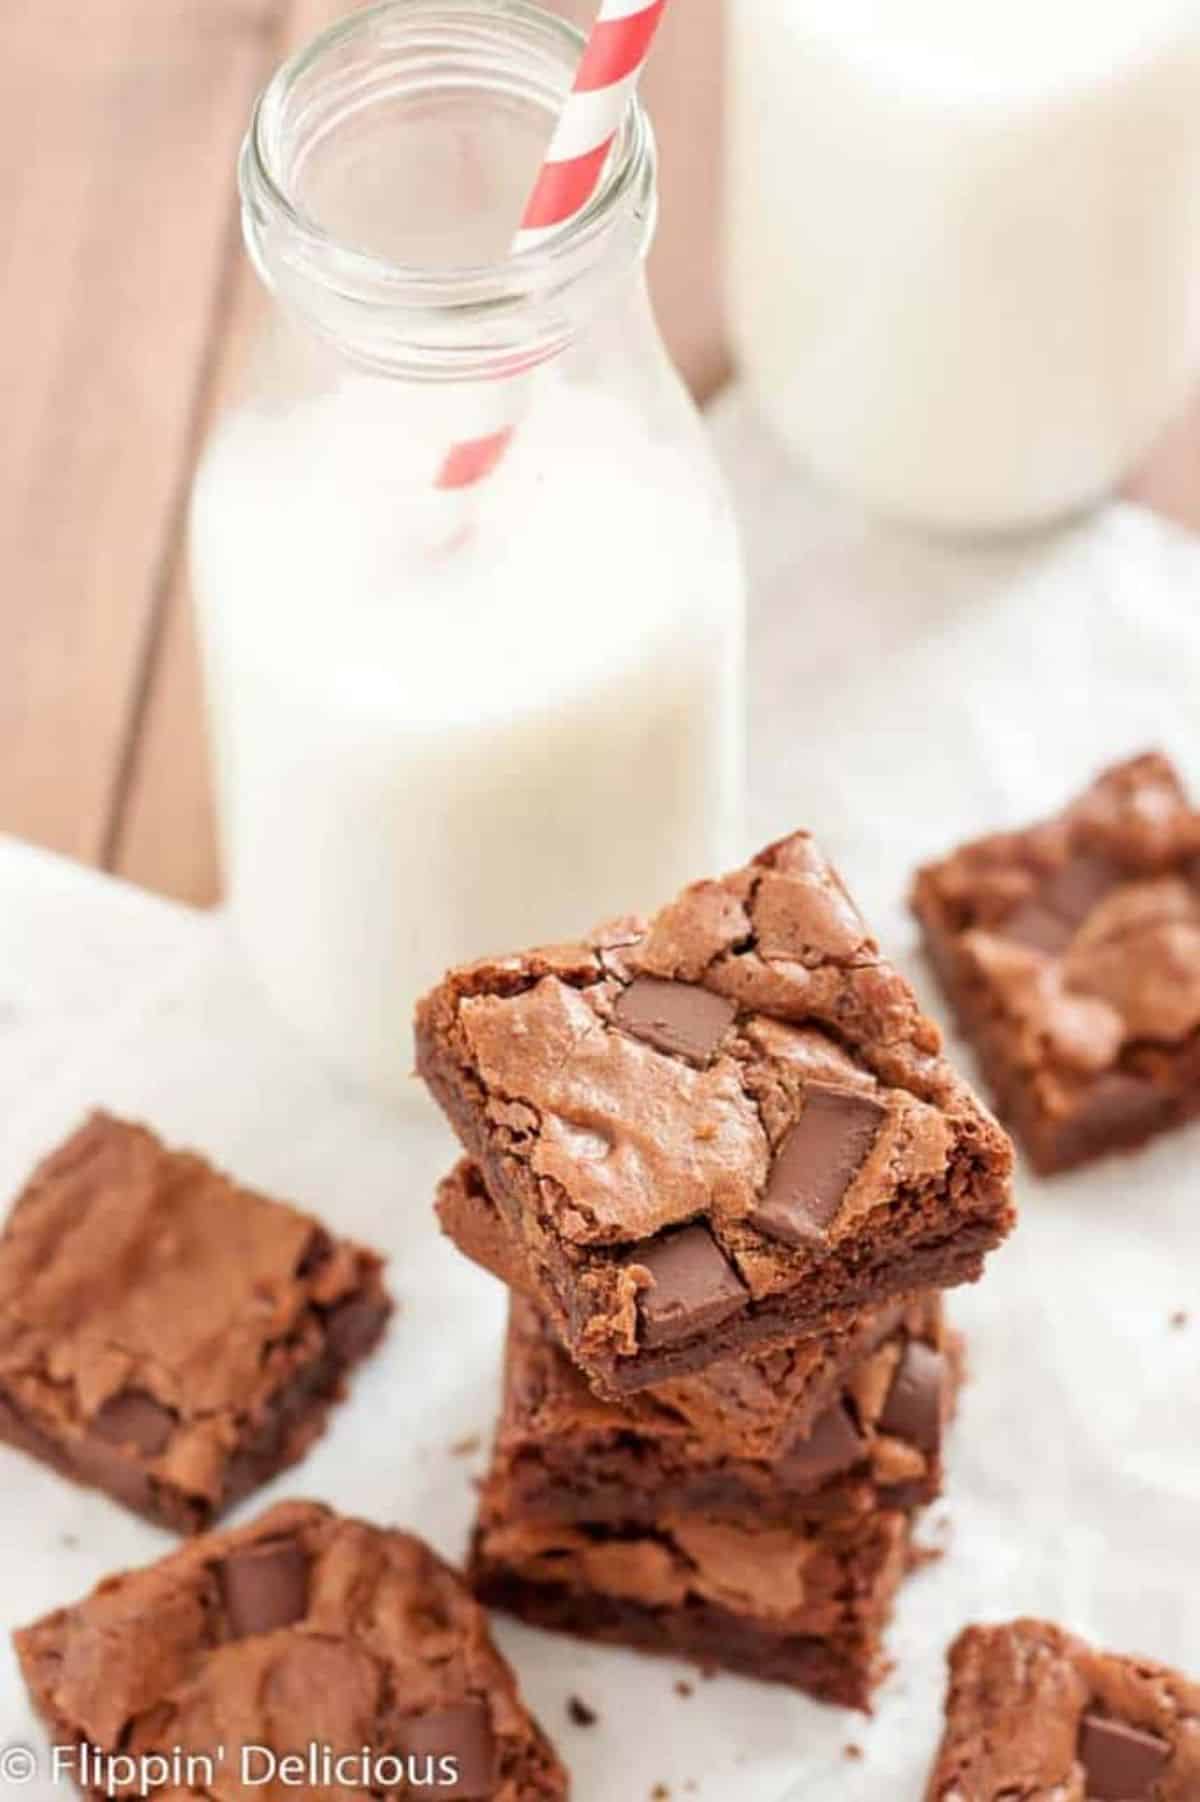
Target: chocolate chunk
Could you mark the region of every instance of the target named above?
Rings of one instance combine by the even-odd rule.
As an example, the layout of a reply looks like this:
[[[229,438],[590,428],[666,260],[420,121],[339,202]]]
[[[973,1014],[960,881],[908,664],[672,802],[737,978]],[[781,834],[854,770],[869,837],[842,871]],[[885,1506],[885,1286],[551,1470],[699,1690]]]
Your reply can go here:
[[[1072,857],[1043,884],[1036,895],[1020,903],[1001,925],[1006,937],[1053,955],[1065,950],[1077,930],[1101,899],[1122,880],[1121,870],[1112,860],[1100,854],[1082,853]]]
[[[1170,1095],[1147,1079],[1118,1069],[1104,1073],[1083,1087],[1070,1124],[1082,1141],[1102,1144],[1121,1141],[1132,1135],[1148,1135],[1163,1122],[1170,1105]]]
[[[308,1606],[308,1559],[302,1547],[295,1538],[276,1538],[251,1545],[230,1554],[217,1569],[232,1638],[237,1639],[269,1633],[291,1625],[305,1617]]]
[[[808,1087],[803,1113],[786,1137],[772,1167],[765,1195],[750,1217],[752,1224],[769,1236],[790,1245],[807,1246],[820,1242],[824,1231],[833,1220],[850,1185],[870,1153],[887,1110],[880,1103],[862,1094],[815,1085]]]
[[[1167,1743],[1155,1735],[1095,1713],[1084,1715],[1080,1734],[1078,1756],[1085,1770],[1088,1802],[1148,1802],[1156,1781],[1170,1759],[1171,1749]]]
[[[156,1457],[167,1445],[176,1424],[176,1415],[144,1391],[130,1390],[109,1398],[98,1411],[91,1424],[92,1434],[113,1444],[131,1445],[144,1457]]]
[[[390,1311],[388,1301],[366,1295],[353,1295],[335,1306],[326,1317],[326,1329],[328,1345],[340,1363],[350,1364],[365,1356],[379,1337]]]
[[[941,1443],[946,1367],[943,1356],[918,1340],[910,1340],[903,1354],[878,1424],[881,1432],[901,1439],[928,1455],[936,1454]]]
[[[1099,853],[1081,853],[1072,857],[1043,885],[1040,898],[1048,908],[1073,926],[1081,925],[1099,902],[1122,880],[1122,870],[1109,858]]]
[[[785,1484],[821,1482],[852,1467],[865,1453],[866,1443],[845,1407],[840,1402],[819,1417],[807,1438],[792,1445],[779,1467],[780,1478]]]
[[[469,1802],[492,1797],[498,1784],[497,1749],[487,1705],[480,1701],[469,1701],[402,1719],[395,1730],[396,1752],[407,1761],[415,1761],[415,1769],[410,1768],[414,1795],[427,1793],[456,1802]],[[453,1773],[452,1783],[444,1780]]]
[[[316,1228],[312,1233],[306,1246],[297,1263],[296,1272],[297,1279],[303,1281],[310,1279],[328,1262],[333,1253],[333,1243],[329,1235],[321,1228]]]
[[[651,1348],[676,1343],[719,1325],[746,1305],[747,1291],[707,1227],[697,1224],[654,1240],[634,1254],[628,1263],[645,1268],[653,1279],[652,1286],[639,1296],[643,1344]]]
[[[132,1456],[128,1445],[115,1445],[94,1435],[86,1435],[75,1443],[68,1473],[76,1480],[100,1488],[130,1509],[154,1518],[165,1519],[157,1499],[158,1484],[151,1478],[147,1464]],[[189,1531],[196,1525],[196,1517],[180,1510],[173,1512],[170,1523],[176,1530]]]
[[[736,1004],[702,987],[692,984],[641,976],[621,993],[614,1010],[615,1020],[629,1032],[661,1051],[679,1055],[698,1065],[708,1064],[736,1015]]]
[[[1066,949],[1074,936],[1075,928],[1036,899],[1026,899],[1004,919],[1001,930],[1004,938],[1055,957]]]

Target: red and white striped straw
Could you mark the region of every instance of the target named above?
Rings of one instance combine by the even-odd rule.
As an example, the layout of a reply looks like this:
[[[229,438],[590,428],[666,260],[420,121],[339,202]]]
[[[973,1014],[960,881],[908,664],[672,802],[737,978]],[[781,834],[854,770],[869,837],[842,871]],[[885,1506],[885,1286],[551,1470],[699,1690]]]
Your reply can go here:
[[[656,34],[668,0],[602,0],[575,79],[513,243],[514,254],[537,246],[585,207],[595,191]],[[484,480],[502,460],[515,428],[509,424],[485,436],[456,444],[445,458],[437,481],[441,489],[464,489]]]

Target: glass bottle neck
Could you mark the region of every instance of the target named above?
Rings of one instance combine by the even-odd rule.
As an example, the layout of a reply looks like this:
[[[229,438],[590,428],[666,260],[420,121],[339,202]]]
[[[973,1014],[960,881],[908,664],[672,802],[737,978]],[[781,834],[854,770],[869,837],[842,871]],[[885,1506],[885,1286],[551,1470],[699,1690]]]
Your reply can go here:
[[[538,248],[513,257],[506,251],[581,52],[583,39],[570,25],[525,0],[389,0],[334,27],[279,71],[258,103],[240,163],[245,235],[256,267],[283,306],[312,332],[360,367],[419,381],[480,381],[511,375],[561,353],[638,273],[656,222],[656,161],[652,130],[638,102],[632,102],[600,186],[588,207]]]

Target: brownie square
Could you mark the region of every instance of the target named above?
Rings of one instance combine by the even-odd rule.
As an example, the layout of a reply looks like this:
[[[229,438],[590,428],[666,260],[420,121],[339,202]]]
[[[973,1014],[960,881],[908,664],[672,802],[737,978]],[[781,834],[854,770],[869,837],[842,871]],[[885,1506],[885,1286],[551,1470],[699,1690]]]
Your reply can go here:
[[[613,1402],[597,1398],[532,1303],[514,1296],[510,1310],[502,1410],[484,1493],[484,1515],[498,1519],[654,1527],[662,1515],[695,1515],[752,1526],[793,1525],[928,1503],[942,1491],[942,1441],[956,1391],[958,1359],[944,1324],[940,1299],[933,1295],[908,1311],[905,1321],[847,1375],[843,1390],[812,1425],[795,1433],[772,1459],[731,1455],[723,1439],[713,1439],[674,1405],[668,1390],[704,1383],[703,1375]]]
[[[1195,1802],[1200,1795],[1200,1685],[1143,1659],[1100,1653],[1052,1625],[1030,1619],[1005,1625],[968,1628],[951,1648],[945,1734],[926,1793],[927,1802],[1066,1802]]]
[[[929,1294],[914,1304],[899,1298],[856,1313],[847,1326],[815,1337],[724,1359],[643,1392],[650,1418],[670,1418],[692,1438],[733,1459],[772,1462],[782,1458],[838,1401],[849,1372],[902,1327],[938,1348],[942,1339],[937,1299]],[[479,1167],[464,1159],[439,1184],[435,1206],[444,1230],[462,1252],[536,1305],[536,1287],[522,1261],[522,1248],[488,1194]],[[635,1413],[634,1397],[626,1396],[626,1407]],[[584,1379],[572,1364],[574,1385]]]
[[[998,1107],[1039,1171],[1052,1174],[1117,1149],[1130,1148],[1200,1112],[1200,820],[1169,761],[1150,752],[1109,769],[1059,814],[1025,830],[987,836],[918,871],[912,899],[931,961],[983,1069]]]
[[[470,1575],[479,1598],[536,1626],[588,1639],[688,1659],[705,1668],[720,1667],[795,1688],[829,1702],[865,1709],[888,1667],[882,1644],[896,1594],[911,1561],[909,1516],[902,1510],[881,1510],[865,1517],[808,1526],[748,1525],[689,1515],[663,1515],[653,1527],[621,1527],[482,1517],[475,1543]]]
[[[296,1794],[424,1794],[492,1802],[564,1802],[567,1778],[552,1748],[523,1705],[513,1674],[491,1643],[485,1617],[460,1578],[415,1536],[343,1518],[316,1504],[290,1503],[276,1507],[242,1529],[201,1537],[149,1568],[111,1577],[79,1604],[58,1611],[13,1636],[24,1679],[56,1745],[67,1749],[78,1785],[87,1796],[104,1794],[105,1761],[119,1753],[136,1760],[189,1755],[194,1761],[172,1798],[251,1795],[265,1768],[261,1752],[243,1768],[243,1748],[256,1747],[279,1758],[316,1751],[322,1765],[292,1787]],[[285,1794],[290,1778],[283,1770],[269,1794]]]
[[[343,1375],[380,1338],[390,1310],[377,1255],[332,1236],[308,1215],[237,1186],[195,1154],[170,1150],[141,1127],[98,1113],[39,1167],[18,1199],[0,1237],[0,1438],[168,1528],[192,1533],[305,1453],[342,1390]]]
[[[451,972],[417,1010],[417,1062],[518,1240],[542,1303],[577,1363],[612,1394],[633,1391],[757,1345],[776,1344],[846,1325],[854,1312],[896,1296],[973,1279],[1012,1224],[1010,1143],[939,1054],[940,1038],[902,977],[884,960],[834,871],[803,832],[770,847],[743,870],[689,888],[650,922],[626,921],[597,930],[585,942],[476,963]]]

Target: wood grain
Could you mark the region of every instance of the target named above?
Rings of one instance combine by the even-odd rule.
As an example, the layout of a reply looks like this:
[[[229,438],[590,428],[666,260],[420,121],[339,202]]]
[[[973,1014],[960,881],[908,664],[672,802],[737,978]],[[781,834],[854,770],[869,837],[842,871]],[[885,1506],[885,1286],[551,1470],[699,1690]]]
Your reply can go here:
[[[0,438],[0,619],[4,638],[0,707],[0,822],[8,829],[93,862],[102,858],[127,755],[164,566],[171,555],[195,437],[195,396],[230,250],[228,183],[212,174],[229,168],[274,15],[271,0],[89,0],[85,18],[74,0],[0,8],[0,119],[11,156],[0,157],[5,335],[0,350],[0,395],[6,428]]]
[[[154,661],[148,678],[143,718],[130,761],[127,784],[115,808],[108,867],[125,878],[178,899],[208,906],[220,896],[220,874],[203,697],[187,567],[187,533],[182,529],[174,545]],[[230,303],[218,325],[217,340],[200,406],[200,443],[234,390],[268,302],[238,240],[231,254]],[[272,65],[347,11],[341,0],[291,0],[278,26],[271,59]]]

